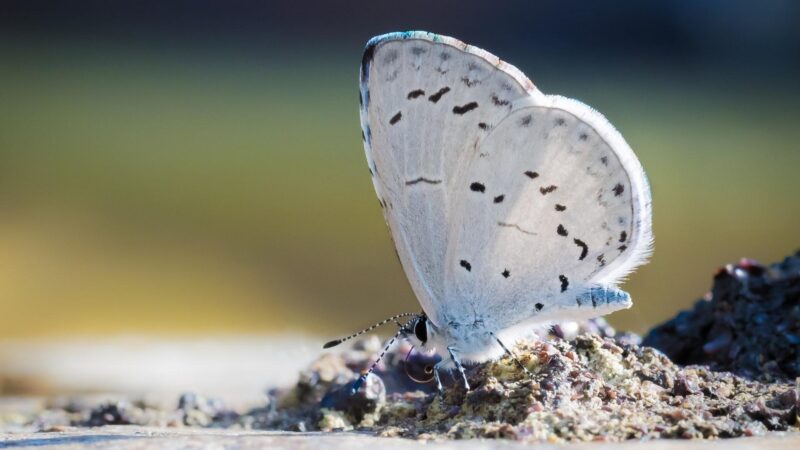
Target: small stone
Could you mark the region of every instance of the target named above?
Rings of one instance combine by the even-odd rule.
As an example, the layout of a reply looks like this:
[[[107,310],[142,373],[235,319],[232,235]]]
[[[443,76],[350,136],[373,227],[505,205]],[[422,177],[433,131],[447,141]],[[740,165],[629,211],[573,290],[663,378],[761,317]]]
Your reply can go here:
[[[673,389],[672,391],[674,395],[682,396],[686,396],[694,394],[699,391],[695,383],[683,376],[680,376],[675,380]]]
[[[88,419],[83,425],[94,427],[108,425],[126,425],[134,423],[131,419],[133,406],[129,403],[125,401],[111,402],[102,404],[92,410]]]
[[[385,387],[380,377],[376,375],[369,375],[366,380],[358,391],[352,392],[352,382],[335,387],[327,393],[320,403],[321,407],[344,412],[352,423],[360,423],[365,417],[378,411],[386,403],[386,392]]]

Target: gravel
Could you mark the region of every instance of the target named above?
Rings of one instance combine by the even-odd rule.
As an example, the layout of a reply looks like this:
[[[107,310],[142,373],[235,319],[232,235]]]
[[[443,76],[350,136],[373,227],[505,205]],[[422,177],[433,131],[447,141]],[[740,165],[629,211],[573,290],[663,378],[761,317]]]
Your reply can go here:
[[[744,259],[737,264],[721,268],[714,277],[713,287],[708,295],[697,302],[691,310],[681,312],[674,318],[652,329],[644,340],[644,344],[660,349],[678,364],[704,364],[715,370],[731,371],[746,377],[768,381],[774,379],[792,380],[800,376],[800,251],[779,263],[765,266],[755,261]]]

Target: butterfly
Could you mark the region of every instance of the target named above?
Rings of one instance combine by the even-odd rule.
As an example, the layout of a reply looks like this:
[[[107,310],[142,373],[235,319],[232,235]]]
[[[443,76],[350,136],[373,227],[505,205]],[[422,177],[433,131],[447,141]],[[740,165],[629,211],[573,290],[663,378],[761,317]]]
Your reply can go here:
[[[631,307],[631,297],[615,286],[652,254],[652,213],[650,187],[642,166],[619,132],[598,112],[577,100],[541,93],[521,71],[483,50],[452,38],[422,31],[388,33],[369,40],[360,67],[360,125],[370,174],[398,256],[423,312],[399,314],[353,335],[327,343],[326,349],[384,324],[395,322],[400,329],[383,352],[401,335],[414,339],[416,346],[434,351],[443,358],[432,371],[441,393],[439,370],[457,368],[461,373],[465,389],[470,388],[462,365],[513,354],[503,342],[512,342],[528,333],[533,326],[561,321],[587,319]],[[357,390],[371,369],[353,385]]]

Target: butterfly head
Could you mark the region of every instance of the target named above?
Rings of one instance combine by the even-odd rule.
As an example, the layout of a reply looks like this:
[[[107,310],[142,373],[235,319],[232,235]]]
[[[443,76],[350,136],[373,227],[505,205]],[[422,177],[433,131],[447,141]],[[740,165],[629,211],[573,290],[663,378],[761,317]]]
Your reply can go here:
[[[405,336],[413,346],[425,350],[431,349],[436,346],[437,338],[440,338],[439,330],[423,312],[412,319],[406,326],[406,331]]]

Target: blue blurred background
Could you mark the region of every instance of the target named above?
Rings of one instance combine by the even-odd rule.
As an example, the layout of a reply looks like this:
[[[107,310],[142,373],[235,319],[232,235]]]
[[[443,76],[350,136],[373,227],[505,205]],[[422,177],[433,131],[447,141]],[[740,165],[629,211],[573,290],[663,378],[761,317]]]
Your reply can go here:
[[[417,303],[397,262],[366,169],[358,127],[357,74],[363,45],[373,34],[418,28],[450,35],[490,51],[523,70],[543,92],[575,97],[602,111],[630,142],[648,172],[654,193],[656,250],[651,263],[634,274],[625,286],[634,296],[634,308],[611,317],[615,326],[641,332],[704,295],[715,268],[746,255],[770,263],[797,249],[800,218],[797,177],[800,173],[800,85],[800,3],[793,1],[477,1],[124,1],[74,1],[0,0],[0,338],[144,333],[161,335],[308,332],[331,337],[397,312],[418,310]]]

